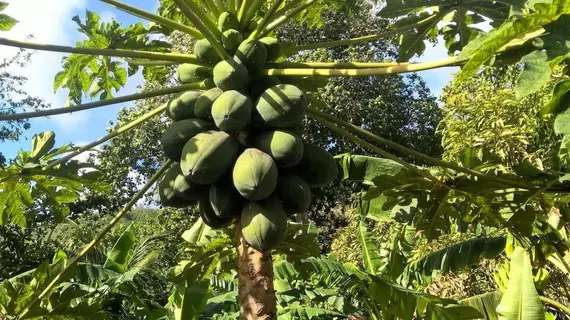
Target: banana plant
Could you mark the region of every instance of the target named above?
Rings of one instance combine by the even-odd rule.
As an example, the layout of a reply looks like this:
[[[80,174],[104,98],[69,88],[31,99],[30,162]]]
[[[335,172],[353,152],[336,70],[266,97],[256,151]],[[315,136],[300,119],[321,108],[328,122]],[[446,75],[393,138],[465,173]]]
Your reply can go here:
[[[295,82],[314,83],[315,78],[384,76],[459,65],[463,66],[459,78],[465,79],[496,58],[509,58],[512,64],[522,62],[525,68],[516,86],[520,96],[531,93],[544,84],[545,76],[564,62],[570,50],[558,40],[567,36],[567,28],[561,27],[570,11],[570,0],[528,1],[441,1],[422,3],[415,1],[388,1],[380,15],[392,20],[388,32],[337,41],[300,45],[278,42],[274,46],[275,61],[261,65],[259,69],[244,75],[254,78],[276,76]],[[73,47],[0,38],[0,45],[29,49],[70,53],[55,81],[55,88],[64,87],[70,91],[69,103],[79,103],[84,95],[101,100],[66,107],[18,114],[0,114],[0,120],[26,119],[79,111],[195,89],[208,89],[213,81],[198,81],[161,90],[113,97],[127,82],[129,73],[120,61],[127,62],[131,76],[137,67],[144,66],[147,79],[163,79],[169,66],[187,63],[208,69],[212,66],[192,53],[172,53],[167,43],[152,41],[150,36],[157,32],[168,34],[175,30],[209,43],[215,60],[229,60],[230,55],[220,42],[223,36],[215,21],[226,11],[237,16],[236,26],[248,40],[254,41],[275,33],[283,24],[293,21],[315,27],[323,23],[318,19],[322,10],[350,10],[353,3],[330,0],[209,0],[205,1],[163,0],[157,14],[114,0],[101,1],[154,24],[148,28],[138,25],[123,28],[115,23],[102,23],[96,14],[89,13],[84,22],[76,18],[80,31],[89,39]],[[382,165],[373,170],[366,170],[367,159],[345,157],[345,162],[358,169],[372,186],[363,197],[363,206],[373,215],[392,218],[412,225],[431,240],[448,231],[453,220],[493,227],[505,227],[522,246],[529,249],[536,241],[532,233],[535,228],[541,228],[540,241],[547,241],[552,232],[537,218],[545,207],[555,202],[549,195],[568,191],[566,174],[561,171],[544,174],[535,170],[521,174],[505,174],[483,168],[471,168],[433,158],[391,141],[327,113],[327,105],[315,100],[307,91],[311,107],[306,111],[310,117],[340,135],[385,158]],[[445,36],[451,53],[461,50],[460,54],[442,60],[416,63],[388,62],[316,62],[294,63],[286,60],[300,50],[326,49],[365,43],[397,35],[402,60],[408,60],[413,54],[423,52],[423,39],[433,39],[438,34]],[[237,226],[237,251],[240,262],[239,292],[242,318],[276,318],[277,300],[273,293],[273,266],[272,251],[250,247]],[[412,292],[371,275],[372,300],[387,306],[387,311],[404,318],[415,312],[432,318],[452,316],[465,311],[466,316],[475,316],[474,312],[452,302]],[[17,312],[19,318],[31,317],[35,309],[46,301],[65,276],[117,223],[172,165],[169,159],[103,230],[48,283],[39,294]],[[42,172],[59,168],[76,156],[134,128],[169,109],[166,105],[158,107],[132,122],[85,146],[67,152],[55,161],[38,164]],[[180,291],[172,298],[173,304],[197,310],[206,302],[193,299],[193,293],[206,291],[206,284],[198,281],[195,289]],[[2,186],[13,208],[31,202],[19,184]],[[431,164],[436,168],[420,168],[385,150],[386,147],[398,153]],[[0,30],[9,30],[17,21],[1,13]],[[492,28],[489,32],[481,32],[470,25],[488,19]],[[374,271],[377,258],[370,252],[367,261],[368,271]],[[402,299],[402,305],[390,305],[385,294]],[[558,128],[563,128],[565,114],[561,113]],[[16,170],[15,177],[23,176],[27,170]],[[183,268],[204,267],[190,262]],[[247,266],[263,271],[252,274]],[[289,309],[292,318],[300,312]],[[0,11],[8,6],[0,1]],[[440,31],[439,22],[446,22]]]

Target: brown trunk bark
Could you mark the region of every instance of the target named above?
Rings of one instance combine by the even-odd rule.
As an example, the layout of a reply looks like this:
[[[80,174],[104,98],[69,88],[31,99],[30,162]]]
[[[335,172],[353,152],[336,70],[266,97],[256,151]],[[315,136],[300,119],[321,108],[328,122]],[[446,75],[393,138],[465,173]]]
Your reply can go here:
[[[270,251],[262,252],[248,245],[242,235],[239,221],[236,225],[236,234],[238,258],[238,276],[241,320],[254,320],[258,319],[269,320],[277,319],[276,299],[273,281],[274,277],[273,270],[273,263]]]

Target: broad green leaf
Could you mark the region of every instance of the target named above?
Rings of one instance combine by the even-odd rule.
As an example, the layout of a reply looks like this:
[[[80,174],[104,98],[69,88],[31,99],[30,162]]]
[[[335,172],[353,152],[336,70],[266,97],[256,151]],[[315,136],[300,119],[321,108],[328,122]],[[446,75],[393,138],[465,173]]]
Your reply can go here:
[[[388,188],[401,185],[408,178],[417,177],[410,170],[394,161],[387,159],[356,155],[344,154],[334,157],[342,170],[342,174],[343,180],[354,181],[359,181],[369,185],[384,186]]]
[[[476,309],[485,316],[484,319],[489,320],[499,320],[499,316],[496,310],[501,300],[503,293],[499,291],[474,296],[459,301],[460,304],[470,306]]]
[[[414,319],[415,314],[423,316],[422,319],[439,320],[443,319],[458,320],[478,319],[483,316],[473,307],[461,305],[455,300],[439,298],[428,294],[414,291],[407,289],[378,277],[370,275],[372,282],[368,291],[372,298],[387,308],[390,313],[395,316],[407,320]]]
[[[548,104],[547,103],[542,111],[543,114],[550,114],[552,113],[557,114],[566,111],[570,106],[570,80],[564,80],[557,83],[554,87],[552,93],[552,97]]]
[[[208,225],[205,224],[201,218],[199,218],[190,229],[185,231],[182,235],[182,238],[187,242],[191,244],[201,244],[209,242],[208,238],[216,235],[216,231],[211,229]]]
[[[567,135],[570,133],[570,109],[567,109],[566,111],[557,115],[554,122],[554,131],[556,134]]]
[[[534,282],[531,262],[530,258],[523,248],[517,246],[511,257],[509,280],[508,286],[498,307],[497,311],[500,316],[499,319],[504,320],[538,320],[545,319],[545,314],[542,303],[536,290]]]
[[[342,313],[331,310],[319,308],[315,308],[306,306],[291,306],[279,310],[278,320],[283,320],[306,319],[344,319],[347,315]]]
[[[551,73],[551,69],[546,51],[535,51],[525,56],[524,56],[522,60],[524,67],[518,78],[515,90],[516,98],[521,99],[537,91],[545,85],[550,79]]]
[[[104,267],[111,270],[122,273],[126,270],[130,260],[131,256],[131,250],[136,240],[136,236],[131,230],[131,225],[126,228],[114,245],[110,252],[109,251],[107,259],[105,262]]]
[[[467,267],[477,265],[483,259],[493,259],[499,255],[504,250],[506,243],[506,237],[498,237],[494,238],[481,238],[473,239],[453,245],[430,254],[416,261],[410,262],[407,267],[408,271],[415,271],[432,277],[436,272],[446,273],[451,272],[457,272]]]
[[[376,275],[378,270],[381,266],[382,261],[379,252],[379,248],[370,240],[371,234],[368,230],[368,227],[364,221],[360,221],[358,229],[358,239],[362,248],[362,252],[363,264],[366,270],[369,274]]]
[[[47,154],[54,147],[55,143],[55,132],[43,132],[32,137],[32,149],[31,158],[37,159]]]
[[[209,285],[208,281],[203,281],[195,283],[188,287],[177,287],[169,300],[175,305],[175,320],[198,320],[208,300]]]

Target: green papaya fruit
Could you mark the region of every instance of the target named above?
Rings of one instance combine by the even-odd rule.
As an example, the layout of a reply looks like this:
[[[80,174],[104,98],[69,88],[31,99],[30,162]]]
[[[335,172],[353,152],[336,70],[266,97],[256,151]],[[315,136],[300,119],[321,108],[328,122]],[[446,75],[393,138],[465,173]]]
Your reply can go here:
[[[204,196],[206,189],[204,186],[195,184],[187,181],[181,173],[180,167],[178,163],[175,163],[165,174],[163,178],[159,183],[159,195],[161,204],[165,206],[181,208],[182,207],[187,207],[195,204]]]
[[[166,111],[166,115],[174,121],[178,121],[186,119],[195,118],[195,106],[199,96],[202,94],[202,90],[191,90],[175,95],[168,103],[168,107]]]
[[[265,37],[258,40],[265,45],[267,53],[267,61],[275,61],[279,58],[281,54],[280,50],[281,50],[280,44],[279,44],[277,39],[272,37]]]
[[[210,65],[214,65],[222,60],[222,59],[218,54],[211,43],[206,39],[201,39],[196,42],[194,49],[194,53],[199,60],[205,63]]]
[[[214,129],[214,125],[210,122],[199,119],[186,119],[174,123],[164,131],[160,141],[165,155],[169,159],[179,163],[184,145],[192,138],[196,135],[202,132]]]
[[[278,128],[287,128],[299,125],[302,121],[307,111],[308,105],[307,97],[300,89],[293,85],[287,84],[280,84],[267,89],[259,98],[256,103],[254,113],[254,119],[257,124],[263,127]]]
[[[213,76],[213,69],[209,67],[205,67],[200,65],[192,64],[185,63],[180,65],[177,70],[177,76],[179,83],[184,84],[194,83],[205,80]]]
[[[201,88],[207,90],[211,89],[216,87],[215,82],[214,84],[213,78],[207,78],[201,84]],[[211,76],[213,77],[213,75]]]
[[[255,140],[253,146],[266,153],[272,157],[278,167],[285,168],[292,167],[298,164],[301,160],[303,155],[304,145],[302,139],[298,136],[288,131],[280,130],[275,130],[262,133]]]
[[[225,31],[224,30],[222,37],[222,44],[225,50],[229,53],[233,55],[235,53],[239,46],[243,41],[243,35],[238,31],[234,29],[230,29]]]
[[[312,198],[312,194],[309,186],[300,176],[293,174],[284,174],[279,176],[275,194],[279,199],[285,211],[290,214],[306,212],[310,206]]]
[[[257,99],[268,89],[274,86],[278,85],[282,83],[277,77],[273,76],[264,76],[266,77],[261,77],[251,81],[250,90],[249,89],[250,95],[253,99]]]
[[[228,227],[233,222],[233,218],[221,218],[216,215],[209,202],[205,197],[199,202],[200,216],[205,224],[214,230],[218,229],[222,229]]]
[[[246,127],[250,122],[251,118],[251,114],[253,107],[253,103],[249,97],[244,95],[237,91],[233,90],[230,90],[223,93],[213,104],[211,112],[212,112],[212,117],[216,125],[221,130],[233,134],[237,133]]]
[[[224,32],[231,29],[240,30],[241,28],[239,21],[236,15],[232,12],[222,12],[218,18],[218,29],[222,32]]]
[[[243,90],[247,85],[249,81],[249,76],[248,72],[246,68],[241,62],[231,58],[218,63],[214,68],[213,79],[215,84],[219,88],[225,91],[232,90]]]
[[[203,92],[200,96],[196,102],[194,111],[197,118],[208,120],[213,120],[211,113],[212,106],[215,101],[222,95],[223,92],[224,91],[216,87]]]
[[[238,154],[238,144],[233,137],[222,131],[206,131],[196,135],[185,144],[182,153],[180,165],[183,175],[190,181],[201,184],[212,184],[218,180],[230,171]]]
[[[233,185],[230,177],[227,179],[222,179],[218,182],[210,186],[209,191],[209,203],[216,216],[223,219],[233,218],[239,216],[245,199],[240,195]]]
[[[256,71],[261,69],[265,64],[267,60],[267,50],[265,45],[257,40],[251,39],[245,39],[239,46],[236,51],[235,56],[238,59],[244,64],[249,71]]]
[[[275,189],[277,183],[278,171],[274,161],[269,155],[255,148],[248,148],[240,155],[235,163],[233,171],[233,182],[235,187],[244,198],[254,201],[261,200],[270,196]]]
[[[312,188],[320,188],[329,184],[337,178],[338,174],[338,169],[337,164],[332,155],[324,149],[316,145],[305,143],[303,156],[300,162],[294,169],[297,174]]]
[[[257,202],[250,202],[243,208],[240,220],[241,230],[243,236],[247,243],[259,250],[266,251],[277,248],[285,239],[287,230],[287,215],[276,197],[271,197],[265,200]]]

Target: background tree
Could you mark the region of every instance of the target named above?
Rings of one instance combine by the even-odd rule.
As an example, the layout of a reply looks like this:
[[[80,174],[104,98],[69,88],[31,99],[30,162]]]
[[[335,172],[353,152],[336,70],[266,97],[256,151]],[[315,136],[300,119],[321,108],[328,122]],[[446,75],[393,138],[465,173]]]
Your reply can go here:
[[[18,68],[24,68],[29,62],[32,54],[22,50],[12,57],[3,59],[0,63],[0,114],[14,114],[19,112],[35,110],[50,107],[43,99],[29,95],[23,88],[27,80],[24,76],[19,75],[14,71]],[[18,141],[24,130],[30,129],[30,123],[26,118],[19,120],[3,121],[0,125],[0,142],[9,141]],[[0,166],[4,165],[6,161],[5,155],[0,152]]]

